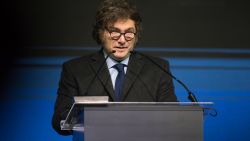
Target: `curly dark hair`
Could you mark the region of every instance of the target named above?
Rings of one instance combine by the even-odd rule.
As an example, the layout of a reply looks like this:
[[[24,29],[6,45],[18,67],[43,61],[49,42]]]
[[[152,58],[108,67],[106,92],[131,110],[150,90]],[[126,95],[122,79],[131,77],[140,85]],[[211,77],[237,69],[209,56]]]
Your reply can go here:
[[[137,10],[136,6],[132,4],[127,0],[102,0],[102,1],[99,8],[98,7],[97,11],[94,24],[93,26],[93,30],[92,35],[94,39],[99,44],[103,43],[102,42],[100,38],[100,32],[108,28],[114,24],[117,20],[122,19],[130,19],[134,21],[135,23],[136,30],[136,34],[137,38],[140,38],[141,30],[142,30],[141,23],[142,22],[141,17]]]

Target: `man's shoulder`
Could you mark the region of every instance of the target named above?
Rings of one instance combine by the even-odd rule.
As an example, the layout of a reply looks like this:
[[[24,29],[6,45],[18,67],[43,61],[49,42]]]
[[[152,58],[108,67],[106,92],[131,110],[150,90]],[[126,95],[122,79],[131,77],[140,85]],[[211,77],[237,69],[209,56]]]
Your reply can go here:
[[[161,64],[168,63],[168,60],[160,57],[153,56],[149,56],[150,58],[156,62],[161,63]]]
[[[151,64],[154,63],[152,64],[156,63],[160,65],[168,65],[169,64],[168,60],[160,57],[154,56],[147,54],[142,53],[138,53],[138,54],[142,59],[143,57],[143,60],[147,63]]]
[[[62,64],[65,66],[77,66],[81,65],[79,66],[84,66],[88,64],[89,64],[90,61],[97,56],[100,56],[100,53],[99,52],[95,52],[95,53],[88,54],[83,56],[76,57],[66,61]]]
[[[89,54],[87,55],[82,56],[71,58],[71,59],[64,62],[63,64],[67,65],[70,64],[72,65],[73,64],[85,63],[89,61],[89,60],[92,55],[91,53],[91,55]]]

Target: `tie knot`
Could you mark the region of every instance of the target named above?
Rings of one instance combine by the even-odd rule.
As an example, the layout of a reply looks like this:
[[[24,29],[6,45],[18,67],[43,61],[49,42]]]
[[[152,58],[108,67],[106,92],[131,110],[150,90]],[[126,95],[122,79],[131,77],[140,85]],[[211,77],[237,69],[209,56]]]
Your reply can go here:
[[[124,66],[126,65],[119,63],[113,66],[115,67],[113,68],[117,69],[118,72],[124,72]]]

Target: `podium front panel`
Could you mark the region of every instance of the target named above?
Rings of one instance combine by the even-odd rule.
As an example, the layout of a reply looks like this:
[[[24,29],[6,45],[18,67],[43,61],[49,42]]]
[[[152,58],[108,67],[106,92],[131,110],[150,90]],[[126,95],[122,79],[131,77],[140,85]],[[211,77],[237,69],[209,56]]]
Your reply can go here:
[[[84,109],[84,135],[85,141],[202,141],[203,135],[203,111],[201,107],[197,106],[163,105],[117,105],[113,105],[85,106]]]

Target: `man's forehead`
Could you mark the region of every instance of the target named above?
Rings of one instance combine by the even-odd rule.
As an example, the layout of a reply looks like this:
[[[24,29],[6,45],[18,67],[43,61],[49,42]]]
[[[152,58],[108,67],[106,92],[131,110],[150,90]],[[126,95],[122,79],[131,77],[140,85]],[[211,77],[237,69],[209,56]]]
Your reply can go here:
[[[129,19],[119,19],[117,20],[111,24],[110,23],[109,28],[113,28],[122,30],[126,30],[135,29],[135,22],[133,20]]]

